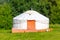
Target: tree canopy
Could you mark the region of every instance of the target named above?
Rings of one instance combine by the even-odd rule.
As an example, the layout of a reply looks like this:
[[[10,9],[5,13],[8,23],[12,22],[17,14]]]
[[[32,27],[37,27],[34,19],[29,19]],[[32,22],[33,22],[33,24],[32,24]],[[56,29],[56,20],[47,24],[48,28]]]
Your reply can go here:
[[[12,22],[13,17],[14,17],[22,13],[27,10],[30,10],[31,8],[36,11],[37,11],[50,19],[50,24],[57,24],[55,23],[60,24],[60,1],[58,0],[1,0],[0,3],[0,28],[10,29],[12,26],[12,24],[13,20]]]

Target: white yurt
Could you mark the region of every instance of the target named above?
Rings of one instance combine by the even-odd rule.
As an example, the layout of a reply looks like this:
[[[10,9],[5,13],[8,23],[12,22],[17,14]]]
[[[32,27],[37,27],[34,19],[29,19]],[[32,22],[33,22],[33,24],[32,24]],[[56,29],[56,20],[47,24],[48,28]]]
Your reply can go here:
[[[13,18],[13,26],[12,30],[13,34],[15,32],[36,32],[41,30],[45,30],[45,32],[48,28],[49,30],[49,18],[48,18],[36,11],[32,10],[29,10],[25,12],[20,14],[20,15],[17,16]]]

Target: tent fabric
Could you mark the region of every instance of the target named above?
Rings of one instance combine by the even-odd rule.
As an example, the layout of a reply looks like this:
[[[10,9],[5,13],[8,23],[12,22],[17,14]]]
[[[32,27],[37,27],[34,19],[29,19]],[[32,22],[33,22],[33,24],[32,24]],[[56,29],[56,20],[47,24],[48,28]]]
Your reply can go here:
[[[49,18],[48,18],[41,14],[33,10],[28,10],[30,11],[27,11],[13,18],[14,20],[35,20],[41,23],[49,23]],[[16,22],[17,21],[15,21],[15,22]]]

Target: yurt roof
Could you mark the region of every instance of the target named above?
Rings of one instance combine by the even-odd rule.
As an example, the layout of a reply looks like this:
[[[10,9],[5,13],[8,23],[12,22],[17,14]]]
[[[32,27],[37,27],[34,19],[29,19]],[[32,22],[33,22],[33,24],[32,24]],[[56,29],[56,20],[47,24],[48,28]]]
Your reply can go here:
[[[24,20],[39,20],[43,21],[44,20],[49,21],[49,18],[48,18],[41,14],[33,10],[29,10],[25,12],[13,18],[13,19]]]

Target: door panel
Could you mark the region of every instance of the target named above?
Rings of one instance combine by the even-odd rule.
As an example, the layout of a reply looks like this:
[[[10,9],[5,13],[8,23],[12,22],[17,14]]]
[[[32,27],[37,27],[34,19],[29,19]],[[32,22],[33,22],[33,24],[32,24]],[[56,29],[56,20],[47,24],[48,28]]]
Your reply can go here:
[[[35,30],[35,20],[27,20],[27,29],[30,30]]]

